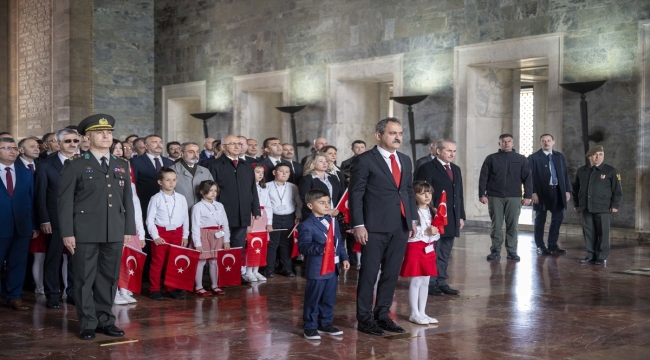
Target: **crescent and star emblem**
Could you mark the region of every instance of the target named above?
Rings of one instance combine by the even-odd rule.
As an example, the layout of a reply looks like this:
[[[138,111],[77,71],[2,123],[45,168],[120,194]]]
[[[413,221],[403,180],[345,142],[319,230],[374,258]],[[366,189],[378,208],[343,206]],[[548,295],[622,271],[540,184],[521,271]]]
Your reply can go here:
[[[348,209],[349,209],[348,203],[347,199],[345,203],[345,208]]]
[[[444,206],[442,207],[440,212],[440,216],[444,217],[447,216],[447,207],[446,203],[441,203],[440,205]]]
[[[226,254],[222,259],[222,265],[225,265],[225,260],[228,258],[232,258],[233,262],[233,266],[236,262],[236,259],[233,254]],[[229,272],[232,268],[230,266],[226,266],[226,271],[228,271]]]
[[[178,266],[177,263],[179,259],[181,259],[186,260],[187,264],[187,265],[185,268],[181,267],[178,268],[178,273],[183,273],[183,271],[189,267],[190,263],[190,259],[185,255],[178,255],[175,259],[174,263],[177,267]]]
[[[135,257],[131,255],[132,256],[128,256],[125,263],[126,263],[126,266],[129,271],[129,275],[131,276],[134,275],[134,271],[138,269],[137,261]],[[130,261],[133,260],[135,267],[136,268],[132,269],[129,267],[129,261]]]
[[[257,237],[256,237],[251,240],[251,247],[255,247],[254,245],[256,241],[259,241],[261,245],[260,244],[260,248],[255,249],[256,254],[260,254],[261,252],[261,246],[263,246],[263,242],[261,238]]]

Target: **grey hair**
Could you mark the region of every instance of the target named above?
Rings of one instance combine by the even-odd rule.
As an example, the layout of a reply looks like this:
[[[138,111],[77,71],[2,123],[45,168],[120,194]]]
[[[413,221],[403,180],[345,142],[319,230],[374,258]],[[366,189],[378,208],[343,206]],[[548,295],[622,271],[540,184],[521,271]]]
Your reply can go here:
[[[186,146],[191,145],[195,145],[200,148],[198,144],[195,142],[186,142],[182,144],[181,145],[181,152],[185,152],[185,150]]]
[[[453,144],[457,144],[457,142],[453,140],[444,138],[442,139],[437,140],[436,146],[436,150],[441,150],[441,151],[445,149],[446,144],[450,143]]]
[[[67,128],[64,128],[56,132],[55,137],[56,140],[58,141],[62,141],[64,137],[64,136],[73,134],[79,136],[78,132],[75,130]]]
[[[388,118],[383,119],[378,122],[375,128],[375,132],[381,134],[379,135],[383,135],[386,129],[388,123],[391,122],[396,123],[401,125],[401,122],[396,118],[392,117],[388,117]]]

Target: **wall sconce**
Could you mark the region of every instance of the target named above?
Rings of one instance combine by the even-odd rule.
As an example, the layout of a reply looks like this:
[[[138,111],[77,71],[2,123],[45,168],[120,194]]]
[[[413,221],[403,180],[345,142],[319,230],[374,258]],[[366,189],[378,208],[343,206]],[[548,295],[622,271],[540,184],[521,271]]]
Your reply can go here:
[[[211,118],[212,118],[218,114],[218,112],[207,112],[205,113],[199,113],[189,114],[193,117],[199,119],[203,121],[203,127],[205,138],[209,137],[208,131],[207,120]]]
[[[307,105],[302,105],[298,106],[287,106],[277,107],[275,108],[284,113],[289,113],[291,118],[291,123],[292,139],[294,150],[294,157],[298,156],[298,151],[297,147],[299,146],[306,147],[310,147],[310,142],[306,141],[299,143],[297,141],[297,136],[295,120],[294,114],[304,109]]]
[[[409,129],[411,142],[412,160],[414,164],[416,161],[416,144],[429,144],[429,138],[415,139],[415,132],[414,117],[412,109],[412,106],[422,101],[428,97],[428,95],[416,95],[414,96],[403,96],[391,97],[390,99],[400,104],[408,106],[408,111]]]

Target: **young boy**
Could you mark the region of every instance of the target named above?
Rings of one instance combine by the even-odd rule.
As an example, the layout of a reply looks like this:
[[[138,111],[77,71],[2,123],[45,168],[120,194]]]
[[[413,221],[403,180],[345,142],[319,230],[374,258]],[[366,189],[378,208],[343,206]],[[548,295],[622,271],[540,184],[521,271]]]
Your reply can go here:
[[[336,296],[336,292],[341,262],[343,270],[348,270],[350,266],[349,261],[339,229],[337,221],[334,221],[335,227],[335,271],[320,276],[321,267],[329,227],[331,223],[330,211],[330,198],[328,193],[318,189],[313,189],[306,194],[305,201],[312,214],[298,226],[298,241],[300,253],[305,256],[305,275],[307,282],[305,289],[303,316],[304,323],[303,328],[305,338],[313,340],[321,339],[319,332],[331,335],[343,335],[342,331],[332,326],[333,312]]]
[[[153,196],[149,203],[147,212],[146,225],[154,243],[151,247],[150,280],[150,298],[154,300],[164,300],[161,290],[161,283],[162,271],[168,249],[164,244],[171,244],[186,247],[188,242],[189,230],[189,218],[185,196],[175,193],[175,188],[177,180],[177,175],[175,171],[167,167],[163,167],[158,174],[158,181],[161,191]],[[183,292],[177,289],[167,289],[166,296],[176,299],[183,299],[185,296]]]
[[[267,218],[267,229],[270,233],[270,241],[267,254],[267,274],[272,275],[276,258],[279,257],[280,261],[280,274],[287,277],[294,277],[295,275],[292,270],[291,256],[293,248],[293,240],[289,235],[296,223],[300,222],[302,204],[297,186],[288,182],[291,172],[289,165],[285,163],[278,163],[275,167],[272,172],[275,179],[267,184],[271,206],[271,210]],[[279,231],[273,231],[273,229],[287,229]]]

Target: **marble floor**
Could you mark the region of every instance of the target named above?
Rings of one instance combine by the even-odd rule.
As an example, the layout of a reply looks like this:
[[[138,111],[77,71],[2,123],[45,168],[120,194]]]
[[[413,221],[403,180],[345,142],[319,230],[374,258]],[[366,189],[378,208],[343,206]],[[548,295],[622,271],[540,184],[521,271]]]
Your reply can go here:
[[[567,255],[543,257],[535,255],[532,234],[520,233],[519,246],[520,262],[501,261],[496,263],[486,262],[490,239],[485,232],[468,230],[457,241],[453,253],[450,284],[463,293],[459,296],[429,297],[428,314],[440,320],[438,326],[424,326],[408,323],[408,280],[399,280],[391,316],[411,334],[403,338],[382,338],[359,333],[355,329],[355,289],[358,272],[352,269],[341,276],[334,323],[344,331],[343,337],[325,337],[320,341],[305,340],[301,335],[301,304],[304,279],[278,277],[252,287],[228,288],[226,296],[198,299],[191,295],[184,300],[152,301],[140,295],[135,305],[113,307],[118,317],[117,325],[126,331],[125,340],[138,340],[131,343],[113,344],[117,340],[98,334],[96,340],[87,342],[76,339],[78,328],[73,306],[64,305],[62,310],[46,310],[43,298],[26,292],[24,300],[35,308],[27,312],[16,312],[0,306],[0,359],[66,358],[109,359],[390,359],[646,359],[650,358],[650,246],[617,241],[606,266],[580,265],[577,260],[584,256],[581,238],[563,238],[560,243],[569,250]]]

